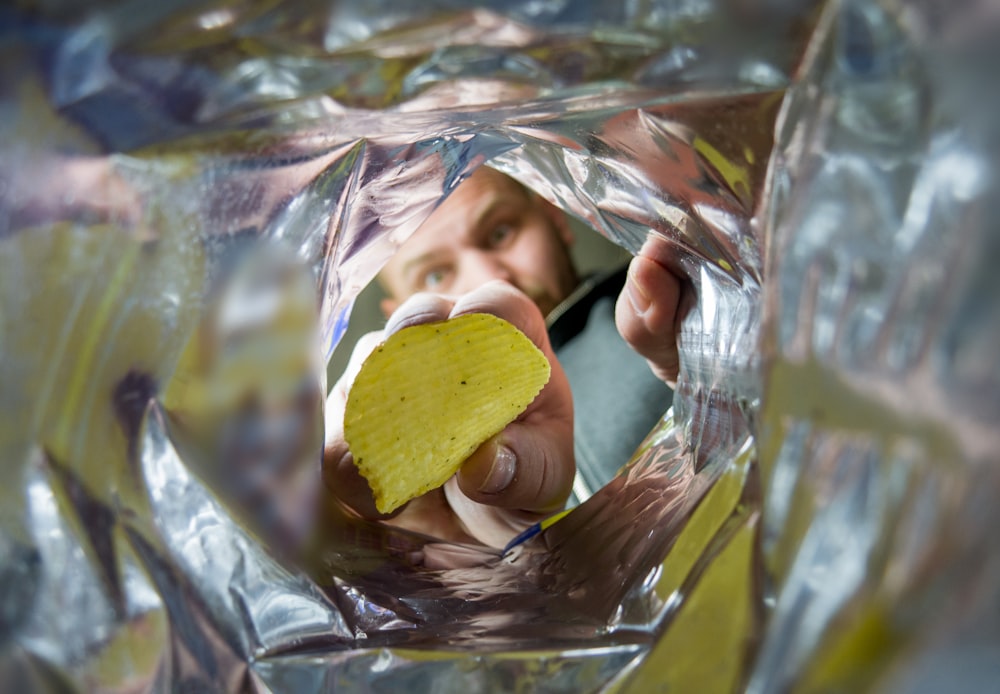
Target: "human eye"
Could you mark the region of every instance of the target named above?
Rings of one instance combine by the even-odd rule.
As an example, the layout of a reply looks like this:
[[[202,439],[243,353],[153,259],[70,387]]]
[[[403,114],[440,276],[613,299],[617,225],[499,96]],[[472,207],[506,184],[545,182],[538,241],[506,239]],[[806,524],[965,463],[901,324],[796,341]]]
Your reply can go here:
[[[494,248],[502,246],[512,238],[515,232],[514,227],[509,224],[498,224],[490,229],[488,236],[488,242],[490,247]]]
[[[421,274],[421,284],[424,289],[438,289],[442,288],[447,279],[448,275],[447,267],[434,267],[428,269]]]

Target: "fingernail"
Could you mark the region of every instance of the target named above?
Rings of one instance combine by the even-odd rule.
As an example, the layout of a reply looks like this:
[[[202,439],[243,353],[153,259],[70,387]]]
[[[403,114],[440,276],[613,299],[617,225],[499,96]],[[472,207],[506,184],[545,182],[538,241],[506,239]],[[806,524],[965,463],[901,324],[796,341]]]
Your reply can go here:
[[[636,276],[633,266],[629,266],[626,285],[627,296],[636,313],[641,316],[648,310],[651,304],[651,299],[648,294],[644,291]]]
[[[354,459],[352,454],[349,450],[340,458],[337,464],[337,468],[342,468],[352,466],[354,465]]]
[[[512,450],[506,446],[498,445],[492,466],[488,475],[479,488],[480,493],[493,494],[500,493],[510,485],[514,478],[516,466],[516,458]]]

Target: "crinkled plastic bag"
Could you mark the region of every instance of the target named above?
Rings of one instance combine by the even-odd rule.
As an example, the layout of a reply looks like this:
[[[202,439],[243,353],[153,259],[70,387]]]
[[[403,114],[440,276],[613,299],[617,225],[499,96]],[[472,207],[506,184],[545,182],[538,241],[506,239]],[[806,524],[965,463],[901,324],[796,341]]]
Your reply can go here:
[[[455,3],[103,3],[82,6],[50,0],[0,9],[0,496],[0,678],[5,691],[931,691],[995,687],[1000,648],[999,439],[998,292],[997,174],[996,13],[987,2],[504,2],[489,8]],[[633,253],[653,235],[670,243],[694,301],[680,329],[681,373],[674,405],[619,476],[585,503],[509,554],[447,543],[348,517],[324,502],[319,482],[325,361],[343,333],[354,297],[449,189],[485,162],[514,176]]]

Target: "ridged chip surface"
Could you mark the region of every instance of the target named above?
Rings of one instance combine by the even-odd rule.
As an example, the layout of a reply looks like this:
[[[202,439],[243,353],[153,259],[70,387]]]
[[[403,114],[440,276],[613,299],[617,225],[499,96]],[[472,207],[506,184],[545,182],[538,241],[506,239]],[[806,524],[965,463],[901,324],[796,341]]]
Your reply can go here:
[[[409,500],[444,484],[482,443],[500,431],[524,412],[550,378],[550,365],[542,352],[513,324],[489,314],[468,314],[440,322],[412,326],[394,333],[367,358],[351,388],[345,411],[344,434],[359,471],[369,482],[379,511],[387,514]]]

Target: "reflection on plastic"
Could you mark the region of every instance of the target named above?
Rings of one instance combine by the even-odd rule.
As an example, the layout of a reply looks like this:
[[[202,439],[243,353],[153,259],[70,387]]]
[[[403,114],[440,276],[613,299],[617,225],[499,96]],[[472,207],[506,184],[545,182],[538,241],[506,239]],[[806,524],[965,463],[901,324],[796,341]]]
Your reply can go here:
[[[0,299],[0,640],[0,681],[11,691],[648,691],[981,690],[996,680],[1000,604],[998,380],[1000,238],[991,222],[1000,203],[1000,109],[993,86],[998,18],[987,3],[761,2],[544,3],[518,2],[435,11],[403,3],[166,3],[140,15],[128,4],[19,3],[0,17]],[[680,329],[681,372],[675,406],[616,479],[582,505],[505,553],[439,541],[347,516],[316,492],[322,433],[322,356],[332,351],[357,292],[457,181],[488,160],[632,251],[649,242],[691,285],[696,301]]]

